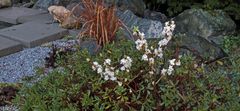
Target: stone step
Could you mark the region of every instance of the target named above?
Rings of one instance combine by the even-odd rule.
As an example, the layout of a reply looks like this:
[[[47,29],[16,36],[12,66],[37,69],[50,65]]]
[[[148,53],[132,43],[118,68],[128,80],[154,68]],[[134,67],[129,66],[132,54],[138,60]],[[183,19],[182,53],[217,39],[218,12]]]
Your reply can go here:
[[[21,23],[34,22],[32,21],[36,22],[48,24],[53,23],[54,19],[53,20],[53,16],[48,13],[43,13],[45,14],[41,14],[30,16],[23,16],[18,18],[17,21],[19,23]]]
[[[26,23],[6,28],[0,30],[0,35],[6,38],[18,41],[19,42],[26,47],[30,48],[41,45],[41,44],[55,40],[59,39],[68,34],[68,30],[60,28],[60,27],[55,24],[46,24],[34,22],[28,22]]]
[[[35,9],[26,8],[22,7],[11,7],[9,8],[5,8],[0,10],[0,21],[1,21],[13,24],[18,24],[17,19],[21,17],[26,17],[40,14],[47,13],[47,11],[43,11]]]
[[[18,42],[5,38],[1,36],[0,37],[0,57],[8,55],[22,50],[23,48],[23,46]]]

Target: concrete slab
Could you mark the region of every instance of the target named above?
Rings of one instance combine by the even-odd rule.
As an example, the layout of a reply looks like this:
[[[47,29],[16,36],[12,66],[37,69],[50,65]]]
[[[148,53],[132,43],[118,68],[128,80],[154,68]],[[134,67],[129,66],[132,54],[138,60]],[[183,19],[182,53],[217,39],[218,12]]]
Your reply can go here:
[[[48,24],[53,22],[54,20],[52,16],[53,15],[51,15],[48,13],[44,14],[40,14],[31,16],[27,16],[19,17],[17,20],[18,23],[20,23],[33,22],[31,21],[42,23]]]
[[[22,50],[23,48],[23,46],[18,42],[8,39],[4,38],[5,37],[0,36],[0,57],[8,55]]]
[[[34,15],[43,14],[43,13],[47,13],[46,11],[42,11],[34,9],[27,8],[21,7],[11,7],[9,8],[5,8],[0,10],[0,21],[6,22],[8,23],[17,24],[17,19],[20,17],[26,17]]]
[[[61,28],[53,24],[45,24],[34,22],[29,22],[22,24],[13,26],[8,28],[2,29],[0,31],[0,35],[10,39],[15,40],[19,42],[24,45],[24,46],[29,48],[37,46],[42,44],[48,42],[62,38],[63,36],[68,34],[68,30],[64,29]]]

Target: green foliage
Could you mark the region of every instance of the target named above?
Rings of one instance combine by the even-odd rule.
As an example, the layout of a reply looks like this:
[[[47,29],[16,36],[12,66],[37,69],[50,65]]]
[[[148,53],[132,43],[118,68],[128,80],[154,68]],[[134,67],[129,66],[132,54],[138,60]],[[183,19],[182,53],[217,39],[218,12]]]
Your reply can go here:
[[[232,71],[218,69],[207,66],[212,70],[205,70],[205,67],[195,61],[195,59],[191,56],[184,56],[181,58],[182,64],[179,68],[177,68],[174,75],[169,76],[165,76],[158,74],[150,75],[143,69],[146,69],[146,63],[140,60],[142,54],[134,48],[134,42],[122,40],[121,42],[106,45],[102,51],[95,56],[91,56],[85,51],[80,51],[71,55],[67,55],[66,59],[59,59],[58,63],[62,70],[56,69],[51,73],[32,85],[24,85],[15,101],[16,105],[20,107],[23,110],[51,110],[55,111],[64,110],[68,111],[81,110],[95,110],[99,111],[112,110],[238,110],[240,105],[239,91],[240,91],[239,83],[240,79],[240,73],[236,71],[232,72]],[[102,63],[104,59],[108,58],[112,60],[112,64],[117,64],[125,54],[133,58],[133,65],[129,73],[119,73],[117,76],[118,79],[123,79],[124,82],[120,85],[113,81],[108,80],[108,81],[103,80],[100,75],[95,72],[91,69],[91,65],[87,59],[93,60]],[[173,54],[168,50],[164,56],[169,57]]]
[[[240,44],[240,34],[236,36],[232,35],[226,36],[225,35],[224,40],[222,44],[223,49],[228,53],[233,52],[233,51],[238,49],[239,50],[240,50],[240,49],[237,48],[239,48]]]
[[[193,8],[202,8],[208,10],[222,9],[222,10],[226,11],[229,15],[233,16],[236,20],[240,20],[240,3],[238,3],[234,0],[201,0],[203,1],[197,0],[149,0],[144,0],[147,4],[148,8],[156,10],[164,11],[161,9],[163,9],[162,6],[167,6],[167,10],[166,8],[167,13],[169,16],[173,16],[178,14],[186,9]]]

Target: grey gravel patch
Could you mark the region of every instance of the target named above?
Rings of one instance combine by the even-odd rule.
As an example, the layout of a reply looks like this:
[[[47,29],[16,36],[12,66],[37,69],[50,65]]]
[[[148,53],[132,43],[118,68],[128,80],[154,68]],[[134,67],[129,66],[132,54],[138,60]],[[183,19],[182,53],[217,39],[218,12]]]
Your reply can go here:
[[[24,49],[23,51],[10,55],[0,58],[0,83],[12,83],[21,82],[21,79],[28,76],[33,76],[36,72],[36,68],[39,67],[43,67],[45,63],[45,58],[49,56],[49,51],[50,53],[52,49],[51,47],[53,43],[57,48],[71,47],[77,44],[79,44],[79,41],[77,40],[68,40],[60,39],[62,40],[58,40],[44,44],[41,46],[33,48]]]
[[[10,106],[6,106],[0,107],[0,111],[18,111],[20,110],[16,107],[12,105]]]
[[[51,50],[50,48],[46,47],[36,47],[34,48],[26,49],[20,52],[7,56],[0,58],[0,82],[9,83],[20,82],[22,78],[27,76],[31,76],[35,74],[35,69],[36,67],[40,67],[44,64],[44,60],[48,55],[48,54]]]

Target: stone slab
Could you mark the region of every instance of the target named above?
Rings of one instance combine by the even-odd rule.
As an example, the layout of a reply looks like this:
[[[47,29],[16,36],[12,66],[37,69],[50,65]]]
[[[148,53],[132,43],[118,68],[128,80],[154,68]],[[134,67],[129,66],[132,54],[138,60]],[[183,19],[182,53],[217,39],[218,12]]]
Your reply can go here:
[[[69,32],[69,36],[77,37],[80,32],[80,29],[70,29]]]
[[[1,36],[0,37],[0,57],[8,55],[22,50],[23,48],[23,46],[18,42],[5,38]]]
[[[27,8],[21,7],[12,7],[8,8],[5,8],[0,10],[0,21],[1,21],[14,24],[18,24],[17,21],[18,18],[21,17],[26,17],[40,14],[47,13],[46,11],[42,11],[40,10]]]
[[[38,46],[44,43],[59,39],[68,34],[68,30],[60,28],[54,24],[45,24],[34,22],[29,22],[22,24],[0,30],[0,35],[10,39],[15,40],[19,42],[24,45],[24,46],[29,48],[33,47]]]
[[[54,20],[52,16],[53,15],[51,15],[48,13],[44,14],[41,14],[29,16],[23,16],[18,18],[17,21],[19,23],[21,23],[34,22],[32,21],[42,23],[49,24],[54,22]]]

